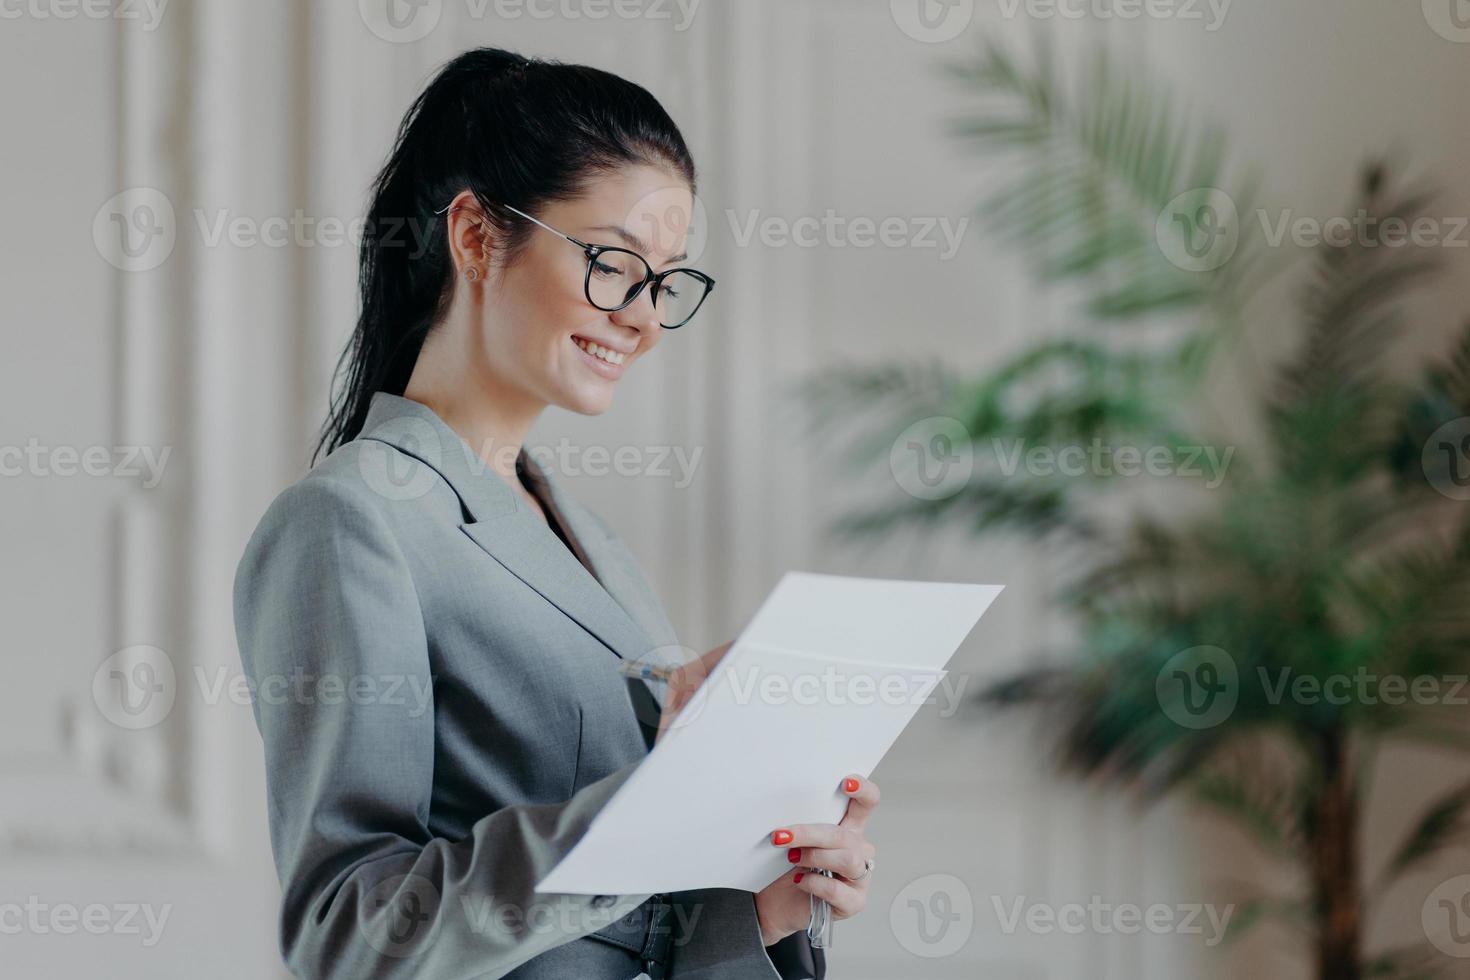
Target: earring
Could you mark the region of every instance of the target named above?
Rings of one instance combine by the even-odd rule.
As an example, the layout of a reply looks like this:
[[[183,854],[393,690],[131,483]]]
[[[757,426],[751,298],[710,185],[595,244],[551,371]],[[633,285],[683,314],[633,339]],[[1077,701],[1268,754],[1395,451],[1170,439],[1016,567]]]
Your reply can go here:
[[[479,270],[475,267],[469,267],[464,270],[464,275],[467,280],[471,282],[477,281],[479,277]]]

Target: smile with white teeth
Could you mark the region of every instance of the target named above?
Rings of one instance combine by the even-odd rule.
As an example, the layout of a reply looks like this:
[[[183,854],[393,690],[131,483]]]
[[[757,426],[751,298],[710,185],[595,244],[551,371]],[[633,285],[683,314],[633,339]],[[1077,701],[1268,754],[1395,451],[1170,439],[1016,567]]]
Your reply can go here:
[[[579,337],[572,337],[573,341],[583,350],[603,360],[616,365],[622,365],[626,358],[625,354],[613,351]]]

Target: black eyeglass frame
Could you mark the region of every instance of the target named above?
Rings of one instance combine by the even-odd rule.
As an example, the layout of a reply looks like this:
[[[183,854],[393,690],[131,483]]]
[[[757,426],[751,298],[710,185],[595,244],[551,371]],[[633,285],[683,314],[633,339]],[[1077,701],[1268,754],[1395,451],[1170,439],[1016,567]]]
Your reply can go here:
[[[638,253],[624,247],[599,245],[581,241],[508,204],[501,204],[507,209],[583,249],[588,261],[584,281],[584,294],[591,305],[605,312],[616,312],[626,308],[637,300],[645,288],[652,284],[652,296],[655,309],[657,309],[658,296],[664,280],[677,272],[694,276],[705,284],[704,294],[687,317],[673,325],[660,322],[662,329],[673,330],[688,324],[707,301],[715,286],[717,280],[700,270],[679,267],[656,274],[645,258]],[[645,276],[624,302],[614,307],[603,306],[592,297],[591,278],[598,257],[609,252],[625,253],[638,260],[645,267]],[[450,205],[434,213],[443,214],[450,210]]]

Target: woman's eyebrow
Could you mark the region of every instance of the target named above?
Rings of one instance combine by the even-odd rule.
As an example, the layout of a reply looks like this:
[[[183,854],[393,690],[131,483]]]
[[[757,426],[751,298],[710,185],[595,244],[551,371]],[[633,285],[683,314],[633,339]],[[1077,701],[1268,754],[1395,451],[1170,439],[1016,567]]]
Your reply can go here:
[[[594,226],[588,230],[596,232],[609,232],[621,238],[623,242],[642,254],[647,255],[651,250],[647,244],[637,235],[620,226],[604,226]],[[684,261],[688,256],[687,251],[671,257],[667,260],[668,264]]]

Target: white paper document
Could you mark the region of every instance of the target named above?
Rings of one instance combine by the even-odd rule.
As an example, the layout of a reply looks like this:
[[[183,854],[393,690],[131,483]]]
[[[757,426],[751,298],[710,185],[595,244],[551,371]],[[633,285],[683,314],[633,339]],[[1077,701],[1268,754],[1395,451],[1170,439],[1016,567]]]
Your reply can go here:
[[[837,823],[848,806],[838,782],[849,771],[867,778],[946,674],[944,666],[1001,590],[1000,586],[869,579],[791,572],[783,577],[695,696],[671,722],[671,728],[594,819],[584,837],[536,887],[541,893],[630,894],[721,887],[758,891],[790,869],[786,848],[770,844],[771,831],[796,823]]]

